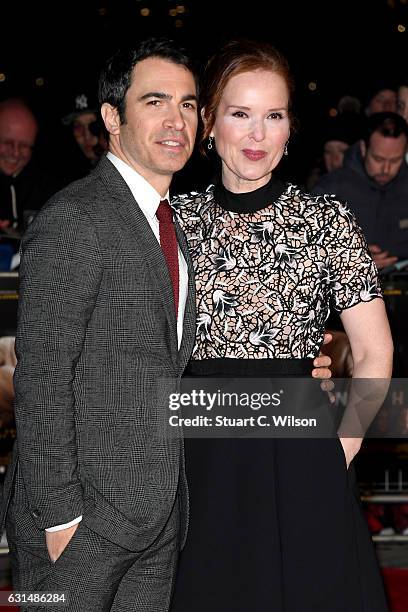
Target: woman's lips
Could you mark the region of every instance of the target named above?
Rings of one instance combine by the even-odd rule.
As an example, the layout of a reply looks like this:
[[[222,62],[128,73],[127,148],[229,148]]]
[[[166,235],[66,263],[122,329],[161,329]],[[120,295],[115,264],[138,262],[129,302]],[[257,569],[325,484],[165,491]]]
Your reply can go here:
[[[257,161],[262,159],[267,155],[266,151],[260,150],[243,149],[242,151],[245,156],[252,161]]]

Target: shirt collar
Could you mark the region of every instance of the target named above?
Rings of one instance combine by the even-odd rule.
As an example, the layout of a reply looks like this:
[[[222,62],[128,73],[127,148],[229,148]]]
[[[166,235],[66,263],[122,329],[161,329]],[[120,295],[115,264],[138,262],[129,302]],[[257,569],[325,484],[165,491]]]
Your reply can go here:
[[[170,202],[169,197],[169,193],[168,191],[163,199],[148,181],[129,165],[115,155],[111,152],[108,152],[106,156],[116,168],[128,186],[144,215],[148,218],[154,218],[161,200],[166,199]]]

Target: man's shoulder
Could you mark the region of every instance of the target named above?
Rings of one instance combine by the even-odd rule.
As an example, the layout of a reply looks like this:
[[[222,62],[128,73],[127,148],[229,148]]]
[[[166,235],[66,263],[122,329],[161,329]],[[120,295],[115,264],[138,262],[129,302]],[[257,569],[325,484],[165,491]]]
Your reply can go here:
[[[98,172],[94,169],[90,174],[67,185],[53,195],[42,208],[43,212],[60,211],[61,213],[74,210],[79,212],[84,211],[96,210],[105,208],[109,197],[105,186],[102,181]]]
[[[42,208],[39,214],[43,216],[71,214],[75,211],[77,213],[85,206],[87,201],[89,201],[88,196],[90,193],[88,177],[87,177],[69,184],[54,194],[45,204]]]
[[[69,184],[53,195],[39,210],[25,232],[23,239],[26,243],[36,236],[55,235],[63,232],[68,235],[76,232],[78,228],[87,229],[88,233],[96,231],[98,227],[108,226],[107,220],[109,213],[108,198],[103,194],[104,189],[98,178],[91,174]]]

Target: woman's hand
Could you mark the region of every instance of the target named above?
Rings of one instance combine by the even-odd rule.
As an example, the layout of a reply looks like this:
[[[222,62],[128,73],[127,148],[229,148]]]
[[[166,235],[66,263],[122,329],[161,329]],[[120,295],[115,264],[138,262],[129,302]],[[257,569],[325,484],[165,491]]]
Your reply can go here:
[[[312,371],[312,377],[322,379],[321,388],[323,391],[327,392],[330,403],[335,403],[335,397],[332,392],[334,388],[334,384],[332,380],[331,381],[332,373],[330,367],[332,363],[331,357],[320,352],[318,357],[315,358],[313,362],[314,368]],[[333,336],[329,333],[325,333],[324,338],[323,344],[327,344],[331,342]]]
[[[315,358],[313,362],[315,369],[312,370],[312,376],[316,378],[325,379],[329,379],[332,377],[332,373],[330,369],[330,366],[332,362],[331,357],[320,352],[318,357]],[[329,344],[332,340],[332,335],[329,333],[325,333],[324,338],[323,345]]]

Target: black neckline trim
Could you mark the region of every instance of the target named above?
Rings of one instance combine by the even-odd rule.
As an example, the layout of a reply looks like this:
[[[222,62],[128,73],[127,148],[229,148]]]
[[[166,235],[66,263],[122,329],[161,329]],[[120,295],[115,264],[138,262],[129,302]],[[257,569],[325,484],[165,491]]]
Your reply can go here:
[[[262,187],[250,192],[238,193],[234,193],[226,189],[221,182],[216,184],[214,190],[214,197],[217,204],[224,210],[239,213],[253,213],[266,208],[278,199],[286,189],[286,184],[278,178],[271,177],[270,181]]]

